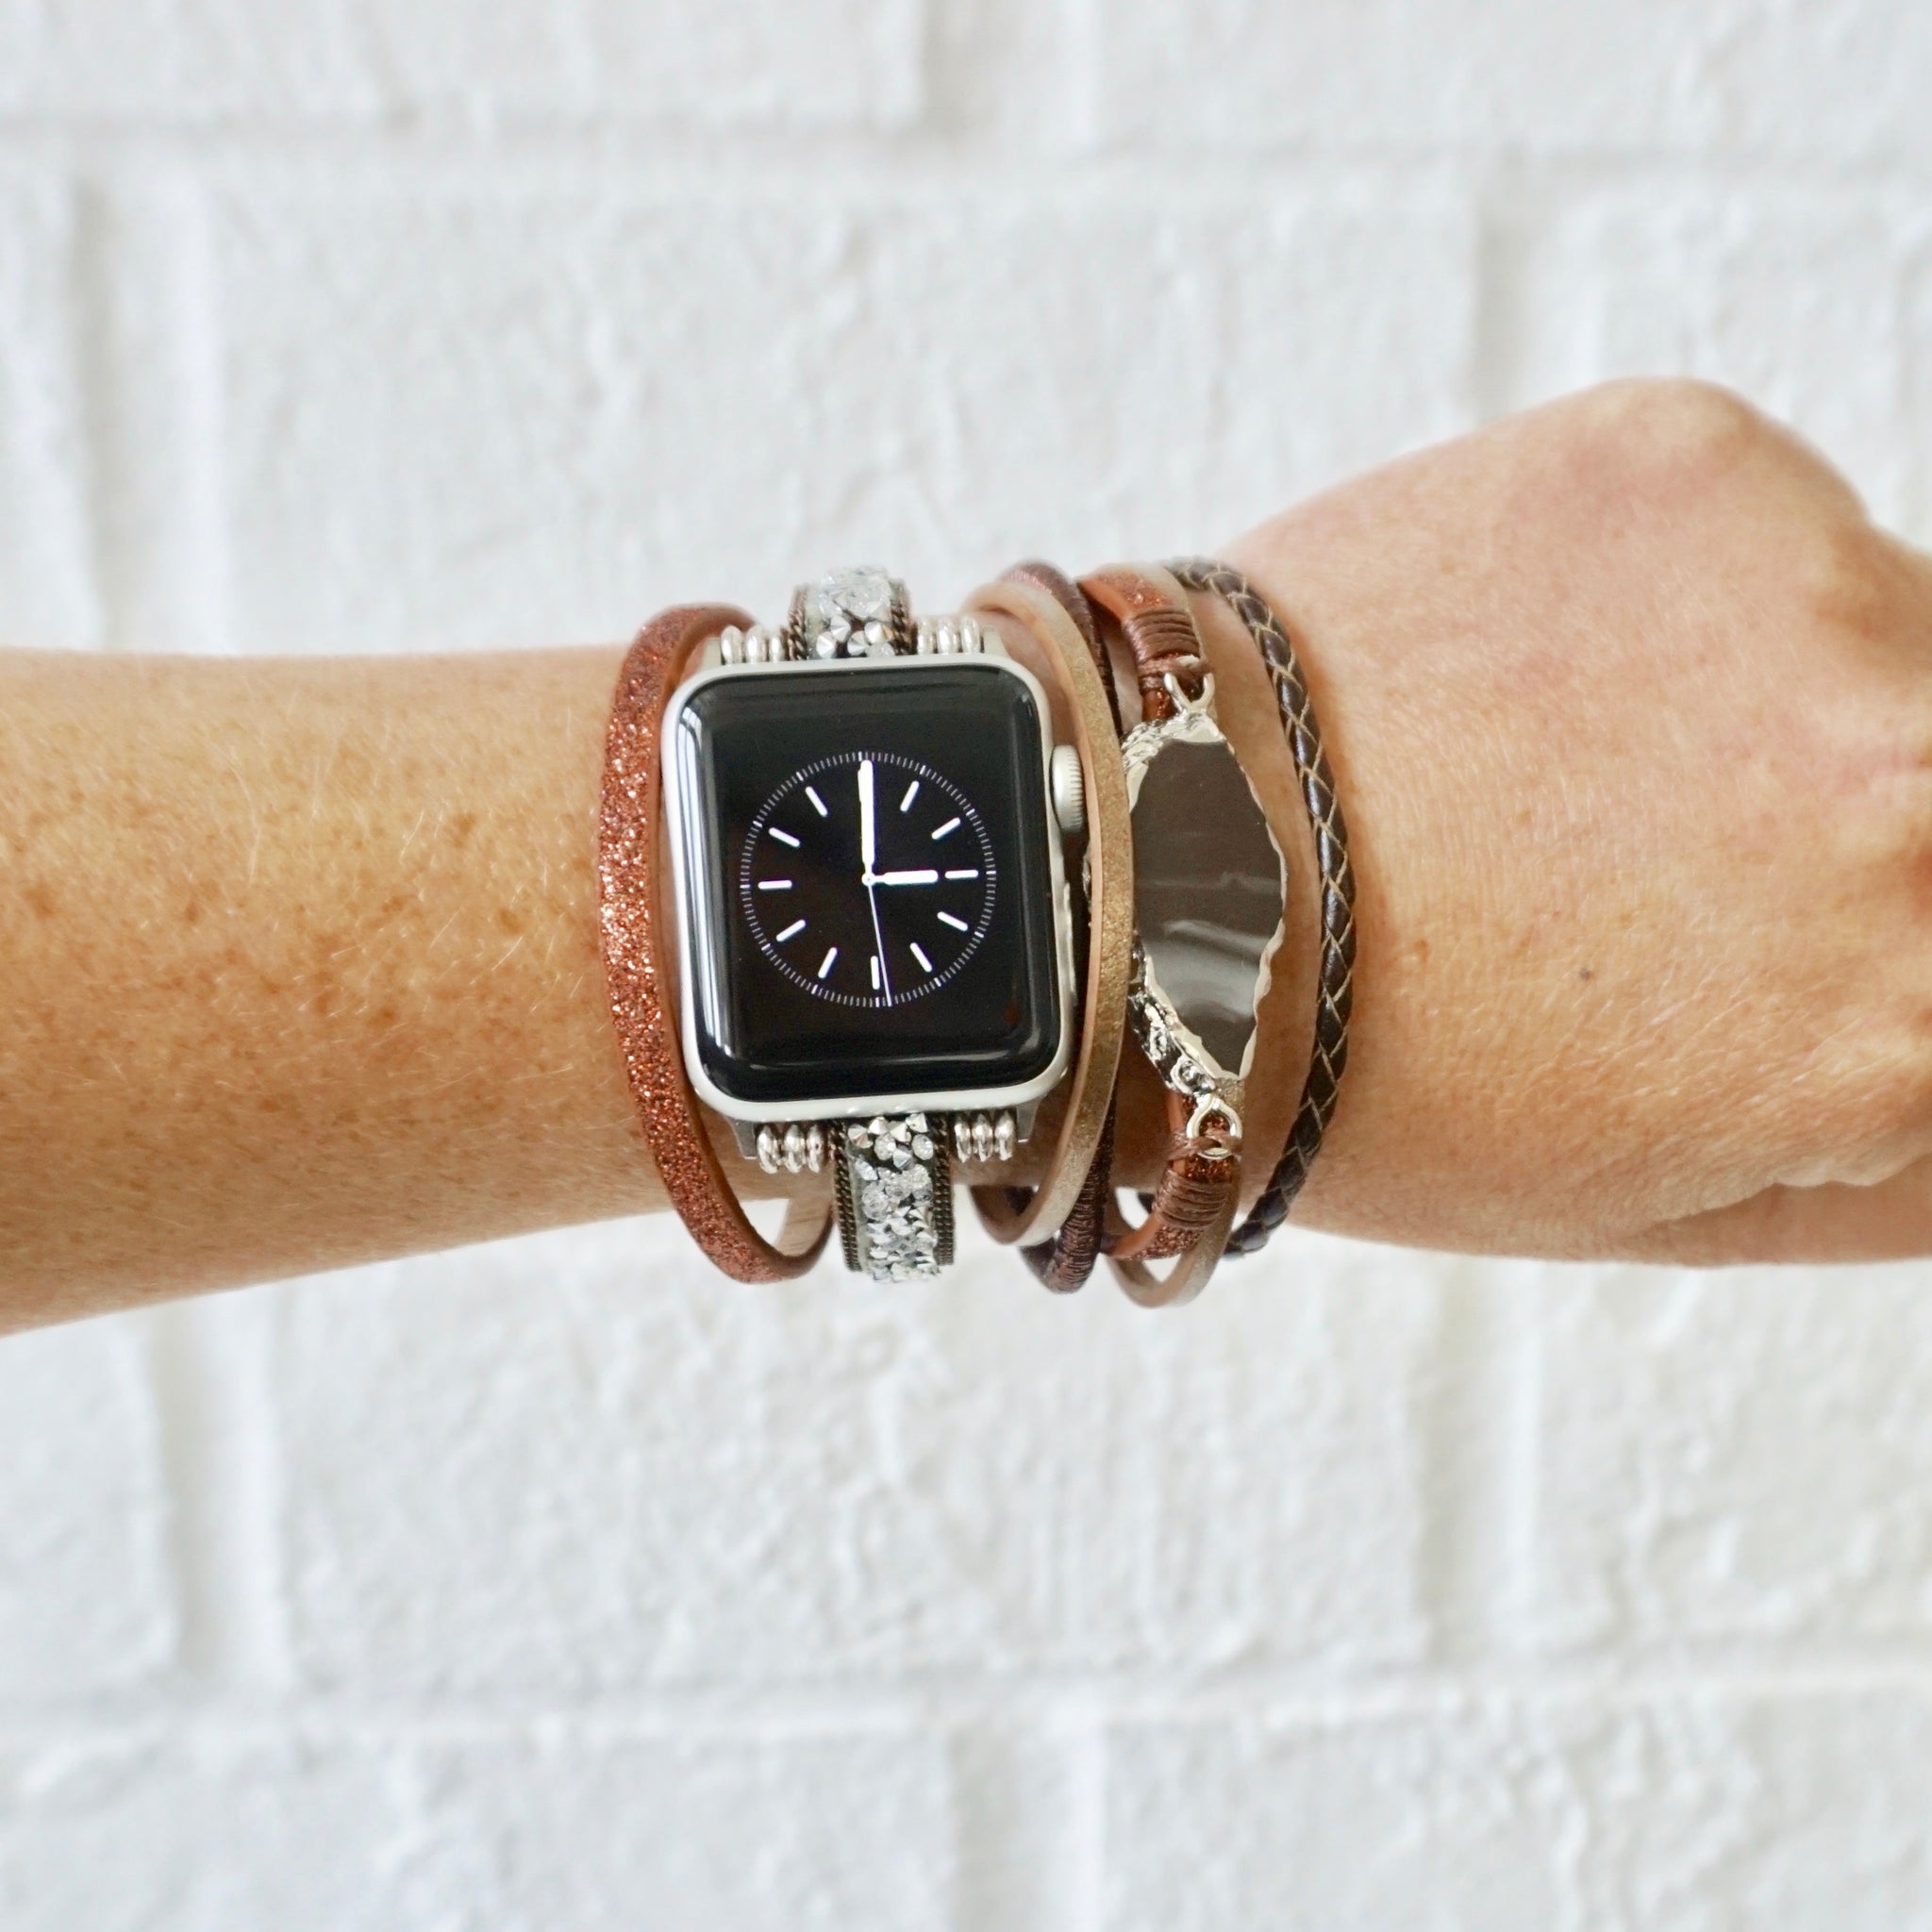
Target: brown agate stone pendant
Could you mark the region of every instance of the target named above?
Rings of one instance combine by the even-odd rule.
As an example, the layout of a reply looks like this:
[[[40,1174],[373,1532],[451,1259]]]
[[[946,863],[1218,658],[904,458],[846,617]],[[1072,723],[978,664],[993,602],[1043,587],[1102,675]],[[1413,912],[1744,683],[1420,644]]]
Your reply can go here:
[[[1137,1041],[1167,1086],[1196,1098],[1196,1114],[1224,1113],[1239,1134],[1243,1082],[1250,1069],[1260,1002],[1271,982],[1273,955],[1283,939],[1287,884],[1285,862],[1255,791],[1214,716],[1211,677],[1198,699],[1184,702],[1171,716],[1136,726],[1122,744],[1134,834],[1137,948],[1128,1008]]]

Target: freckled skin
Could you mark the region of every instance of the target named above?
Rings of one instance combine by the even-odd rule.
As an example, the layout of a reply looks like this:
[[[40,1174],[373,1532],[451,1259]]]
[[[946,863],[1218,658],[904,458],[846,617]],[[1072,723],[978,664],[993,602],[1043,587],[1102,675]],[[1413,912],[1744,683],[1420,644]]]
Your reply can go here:
[[[1690,384],[1616,384],[1407,458],[1289,511],[1228,547],[1297,631],[1352,830],[1361,897],[1354,1053],[1339,1112],[1296,1218],[1371,1238],[1505,1252],[1726,1258],[1890,1256],[1932,1248],[1932,573],[1878,530],[1819,458],[1731,397]],[[595,800],[619,647],[445,658],[183,661],[0,652],[0,850],[11,896],[0,913],[0,1328],[662,1205],[629,1105],[604,996],[595,919]],[[1244,636],[1203,600],[1224,719],[1288,854],[1301,922],[1278,959],[1250,1089],[1251,1194],[1286,1130],[1306,1061],[1312,987],[1307,838],[1265,680]],[[1146,1179],[1161,1146],[1158,1093],[1131,1069],[1121,1110],[1125,1171]],[[748,1192],[778,1186],[728,1158]]]

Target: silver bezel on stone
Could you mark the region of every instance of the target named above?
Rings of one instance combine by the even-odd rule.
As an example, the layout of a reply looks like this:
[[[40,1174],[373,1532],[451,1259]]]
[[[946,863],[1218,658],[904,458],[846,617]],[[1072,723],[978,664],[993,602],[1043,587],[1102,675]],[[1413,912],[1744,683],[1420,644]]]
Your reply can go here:
[[[1128,996],[1128,1018],[1138,1044],[1160,1079],[1171,1091],[1195,1099],[1197,1120],[1207,1111],[1224,1112],[1239,1136],[1245,1081],[1253,1067],[1261,1005],[1272,984],[1273,960],[1286,936],[1286,859],[1251,782],[1236,759],[1283,872],[1283,908],[1258,962],[1250,1008],[1252,1022],[1241,1067],[1225,1069],[1186,1021],[1163,987],[1141,941],[1136,938]],[[1124,739],[1122,748],[1130,814],[1138,801],[1146,773],[1162,752],[1175,743],[1220,744],[1233,750],[1214,717],[1214,679],[1208,675],[1199,697],[1191,699],[1176,687],[1172,688],[1178,708],[1169,718],[1139,724]]]

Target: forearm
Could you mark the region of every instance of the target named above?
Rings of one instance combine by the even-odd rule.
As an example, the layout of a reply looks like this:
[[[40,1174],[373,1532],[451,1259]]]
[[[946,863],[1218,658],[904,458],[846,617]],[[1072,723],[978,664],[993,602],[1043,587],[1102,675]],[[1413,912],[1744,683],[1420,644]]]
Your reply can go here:
[[[0,655],[0,835],[8,858],[0,968],[0,1319],[7,1325],[660,1205],[632,1119],[604,1004],[594,910],[594,826],[604,727],[619,651],[574,650],[483,657],[303,661]]]
[[[0,959],[0,1328],[62,1319],[158,1298],[665,1206],[626,1089],[606,997],[596,915],[595,828],[608,706],[621,649],[476,656],[313,660],[133,658],[0,652],[0,824],[10,876]],[[1272,1151],[1285,1132],[1307,1039],[1305,966],[1284,960],[1261,1040],[1254,1144]],[[1236,724],[1287,843],[1299,809],[1263,682],[1235,650],[1223,674],[1251,701]],[[1158,1089],[1128,1073],[1120,1163],[1124,1179],[1151,1181],[1162,1137]],[[764,1175],[715,1121],[713,1138],[745,1195],[824,1185]],[[1030,1178],[1040,1141],[1010,1170]]]
[[[1932,973],[1924,885],[1932,813],[1932,569],[1871,525],[1843,484],[1798,444],[1731,399],[1683,386],[1626,385],[1550,407],[1366,475],[1254,531],[1230,549],[1296,633],[1351,828],[1358,944],[1349,1077],[1296,1220],[1382,1240],[1562,1256],[1859,1257],[1932,1246]],[[0,1326],[661,1205],[607,1011],[598,940],[594,841],[607,720],[619,650],[463,658],[244,661],[0,656]],[[1242,1188],[1252,1198],[1279,1152],[1309,1055],[1315,948],[1309,836],[1266,677],[1241,630],[1204,607],[1222,718],[1291,861],[1290,920],[1248,1080]],[[1156,1093],[1133,1053],[1123,1059],[1120,1181],[1144,1186],[1162,1144]],[[776,1184],[731,1157],[743,1191]]]

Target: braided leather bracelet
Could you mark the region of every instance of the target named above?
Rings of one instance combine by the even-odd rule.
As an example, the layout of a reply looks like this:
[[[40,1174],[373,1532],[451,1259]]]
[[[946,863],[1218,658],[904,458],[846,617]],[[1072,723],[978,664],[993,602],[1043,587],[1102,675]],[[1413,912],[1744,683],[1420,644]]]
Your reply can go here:
[[[791,1202],[776,1246],[749,1223],[708,1141],[687,1074],[665,963],[671,924],[660,862],[662,727],[666,707],[690,658],[726,625],[749,625],[749,615],[729,607],[675,607],[651,619],[631,646],[621,670],[608,727],[600,809],[599,916],[608,995],[634,1102],[660,1179],[690,1233],[720,1270],[742,1282],[776,1281],[800,1275],[815,1262],[830,1229],[829,1207],[808,1232],[809,1206]]]
[[[1269,672],[1310,824],[1321,881],[1322,924],[1319,985],[1312,1057],[1294,1122],[1286,1147],[1265,1189],[1228,1242],[1229,1255],[1257,1253],[1286,1218],[1319,1151],[1337,1101],[1345,1066],[1356,945],[1355,885],[1343,817],[1308,692],[1288,631],[1268,603],[1241,573],[1213,558],[1194,558],[1173,560],[1166,567],[1185,588],[1215,594],[1227,604],[1257,645]]]

